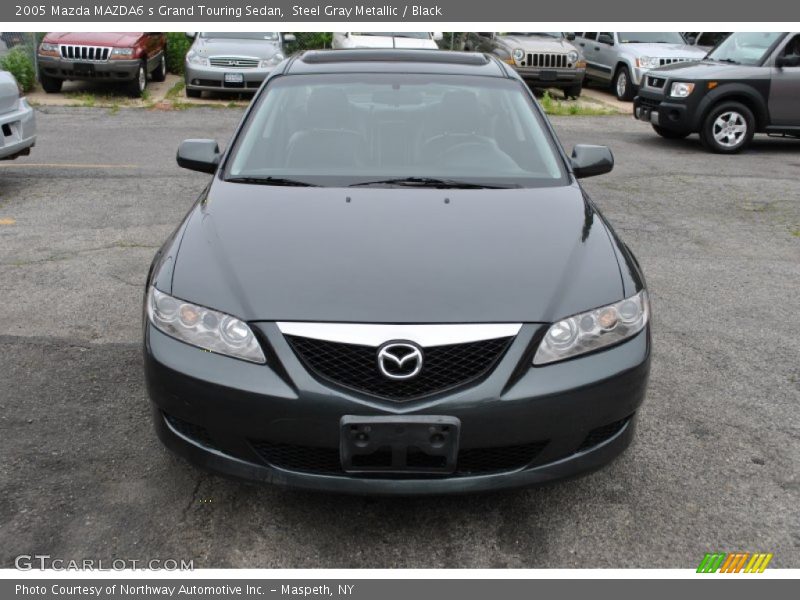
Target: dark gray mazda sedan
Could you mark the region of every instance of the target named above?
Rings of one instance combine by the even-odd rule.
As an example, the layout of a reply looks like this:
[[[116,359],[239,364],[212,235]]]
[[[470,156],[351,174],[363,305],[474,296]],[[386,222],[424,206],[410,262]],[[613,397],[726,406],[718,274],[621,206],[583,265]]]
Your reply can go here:
[[[649,305],[641,268],[579,185],[578,178],[610,172],[614,161],[608,148],[579,145],[567,156],[533,96],[512,68],[485,54],[405,50],[308,52],[279,64],[262,86],[224,153],[213,140],[186,140],[177,152],[180,166],[214,175],[193,208],[156,255],[147,280],[144,323],[146,377],[158,435],[168,447],[200,466],[228,475],[310,489],[367,494],[430,494],[480,491],[540,483],[598,468],[620,454],[632,440],[637,410],[645,395],[650,359]]]

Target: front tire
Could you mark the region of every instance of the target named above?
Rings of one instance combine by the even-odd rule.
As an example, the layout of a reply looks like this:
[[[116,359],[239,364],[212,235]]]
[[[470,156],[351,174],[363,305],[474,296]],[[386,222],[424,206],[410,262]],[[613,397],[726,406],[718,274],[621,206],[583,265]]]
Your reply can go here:
[[[63,80],[50,77],[42,74],[40,77],[40,81],[43,89],[46,93],[57,93],[61,91],[63,83]]]
[[[583,84],[579,84],[574,86],[564,89],[564,95],[565,99],[577,99],[581,95]]]
[[[138,68],[136,76],[133,81],[129,82],[128,87],[128,94],[135,98],[141,98],[146,89],[147,83],[147,74],[146,63],[145,61],[141,61]]]
[[[749,144],[755,134],[755,117],[749,108],[738,102],[725,102],[712,109],[704,119],[700,134],[700,138],[703,144],[714,153],[727,154],[738,153]]]
[[[167,72],[166,63],[166,53],[162,51],[162,54],[160,58],[158,67],[153,71],[152,76],[152,80],[156,82],[161,82],[165,81]]]
[[[691,133],[687,132],[681,132],[668,129],[661,127],[657,125],[652,125],[655,132],[662,137],[666,139],[684,139]]]
[[[613,80],[613,90],[618,100],[623,101],[628,101],[632,100],[634,91],[629,70],[627,66],[621,66],[617,71]]]

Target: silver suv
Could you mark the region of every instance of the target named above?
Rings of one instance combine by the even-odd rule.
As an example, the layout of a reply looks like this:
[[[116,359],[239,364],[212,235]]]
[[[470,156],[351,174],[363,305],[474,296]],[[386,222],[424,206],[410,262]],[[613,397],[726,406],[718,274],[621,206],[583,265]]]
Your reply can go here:
[[[676,32],[589,32],[576,34],[576,44],[586,60],[586,79],[610,84],[618,99],[628,101],[632,99],[641,83],[644,74],[651,69],[676,63],[701,60],[707,55],[705,51],[694,46],[688,45],[682,35]]]

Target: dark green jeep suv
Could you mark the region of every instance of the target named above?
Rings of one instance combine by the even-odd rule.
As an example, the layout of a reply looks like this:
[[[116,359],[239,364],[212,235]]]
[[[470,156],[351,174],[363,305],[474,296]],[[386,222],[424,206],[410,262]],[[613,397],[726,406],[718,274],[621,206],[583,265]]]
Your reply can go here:
[[[755,133],[800,138],[800,33],[772,32],[739,32],[731,35],[699,62],[675,64],[649,72],[634,102],[634,115],[637,119],[651,123],[656,133],[667,138],[683,138],[693,133],[699,133],[701,141],[709,150],[719,153],[737,153],[750,143]]]

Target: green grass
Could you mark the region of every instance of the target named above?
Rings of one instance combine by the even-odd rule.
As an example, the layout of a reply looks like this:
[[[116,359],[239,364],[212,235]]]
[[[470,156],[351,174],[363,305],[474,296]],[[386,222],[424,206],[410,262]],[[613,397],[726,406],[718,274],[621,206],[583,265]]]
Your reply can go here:
[[[575,101],[563,101],[555,99],[550,95],[549,91],[545,91],[539,102],[546,114],[553,116],[600,116],[613,114],[613,112],[605,108],[599,107],[588,106]]]

